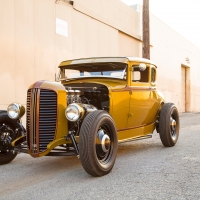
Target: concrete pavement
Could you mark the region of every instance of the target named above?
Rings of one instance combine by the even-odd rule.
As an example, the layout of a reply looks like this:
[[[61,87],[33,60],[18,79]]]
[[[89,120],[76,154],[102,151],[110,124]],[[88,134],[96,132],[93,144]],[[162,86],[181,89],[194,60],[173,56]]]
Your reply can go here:
[[[200,199],[200,113],[185,113],[180,115],[181,125],[179,139],[176,145],[170,148],[165,148],[160,141],[159,135],[155,132],[152,139],[143,140],[120,144],[118,152],[117,160],[111,173],[103,177],[95,178],[88,175],[83,169],[79,160],[75,157],[51,157],[33,158],[25,154],[19,154],[14,161],[6,165],[0,166],[0,200],[19,200],[59,199],[96,199],[157,199],[176,200],[193,199],[195,200]]]

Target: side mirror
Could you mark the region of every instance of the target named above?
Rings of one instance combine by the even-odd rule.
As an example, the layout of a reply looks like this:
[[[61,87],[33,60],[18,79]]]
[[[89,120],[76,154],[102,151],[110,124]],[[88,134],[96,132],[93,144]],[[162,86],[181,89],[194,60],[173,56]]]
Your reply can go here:
[[[142,63],[140,63],[139,68],[140,71],[144,71],[146,68],[146,64]]]

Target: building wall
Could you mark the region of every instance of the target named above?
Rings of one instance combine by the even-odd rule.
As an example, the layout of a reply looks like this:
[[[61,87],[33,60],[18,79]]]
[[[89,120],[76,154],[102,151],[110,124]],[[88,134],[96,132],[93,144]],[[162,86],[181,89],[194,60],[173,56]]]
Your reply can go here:
[[[177,106],[180,112],[190,111],[191,112],[200,112],[200,103],[199,105],[200,97],[200,70],[199,66],[200,60],[200,49],[199,49],[169,27],[157,18],[151,14],[150,23],[151,31],[150,35],[152,45],[151,50],[151,59],[158,65],[157,78],[158,85],[158,89],[163,92],[167,102],[174,102]]]
[[[55,75],[58,71],[57,67],[61,61],[75,58],[97,56],[135,56],[140,57],[142,54],[141,29],[141,16],[132,8],[127,6],[119,0],[75,0],[73,6],[63,0],[7,0],[5,1],[0,1],[0,24],[1,28],[0,35],[0,109],[6,109],[10,103],[15,102],[26,104],[26,91],[31,84],[38,80],[55,80]],[[190,111],[195,112],[200,112],[200,106],[199,102],[200,96],[200,71],[199,67],[200,59],[200,50],[151,14],[150,18],[151,58],[158,66],[157,77],[158,88],[164,95],[167,102],[174,102],[177,106],[180,112]],[[68,33],[67,37],[62,35],[56,34],[56,18],[63,20],[68,23]],[[188,58],[190,62],[185,59]]]
[[[122,3],[120,0],[75,0],[73,7],[69,3],[62,0],[8,0],[4,1],[0,1],[0,24],[1,28],[0,35],[0,109],[6,109],[10,103],[15,102],[26,104],[26,91],[31,84],[38,80],[55,80],[55,74],[58,70],[57,67],[61,61],[75,58],[97,56],[115,56],[124,55],[141,56],[140,27],[139,15],[136,11]],[[62,35],[56,34],[56,17],[68,23],[68,37]]]

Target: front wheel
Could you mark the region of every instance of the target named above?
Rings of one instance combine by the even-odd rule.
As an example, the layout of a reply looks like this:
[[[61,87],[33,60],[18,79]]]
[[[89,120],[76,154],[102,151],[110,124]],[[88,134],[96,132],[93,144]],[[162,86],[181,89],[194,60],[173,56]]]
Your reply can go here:
[[[11,142],[17,137],[15,131],[16,128],[19,128],[19,126],[16,121],[9,118],[6,111],[0,111],[0,165],[9,163],[10,162],[16,157],[17,153],[14,153],[12,152],[13,148],[11,145]]]
[[[83,167],[87,173],[93,176],[102,176],[108,174],[112,169],[114,165],[117,153],[118,142],[116,129],[115,124],[111,116],[105,111],[98,110],[88,114],[84,120],[81,127],[80,131],[79,140],[79,145],[80,159]]]
[[[159,128],[160,138],[162,142],[165,147],[171,147],[175,145],[178,139],[179,133],[179,126],[180,126],[178,110],[177,109],[173,103],[165,103],[162,108],[160,114],[159,124]]]

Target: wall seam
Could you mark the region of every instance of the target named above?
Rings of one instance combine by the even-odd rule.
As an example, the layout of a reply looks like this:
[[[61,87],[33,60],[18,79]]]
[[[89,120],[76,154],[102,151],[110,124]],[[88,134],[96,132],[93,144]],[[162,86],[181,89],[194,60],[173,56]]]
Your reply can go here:
[[[35,59],[35,5],[34,0],[33,1],[33,28],[34,32],[33,30],[34,38],[34,42],[33,40],[34,44],[34,51],[33,55],[34,59],[33,58],[34,72],[34,81],[35,83],[36,72]]]
[[[56,67],[57,60],[56,45],[56,29],[55,31],[56,27],[56,4],[53,5],[55,6],[54,13],[54,54],[55,56],[54,61],[55,75],[55,81],[57,78],[57,73],[56,75],[57,67],[56,69],[57,65]]]
[[[14,74],[15,77],[14,79],[15,81],[16,84],[16,30],[15,15],[16,14],[15,7],[15,1],[13,0],[14,2],[14,17],[13,21],[14,25],[14,73],[15,75]],[[14,93],[14,97],[16,103],[16,85],[15,83],[14,90],[15,90]]]

